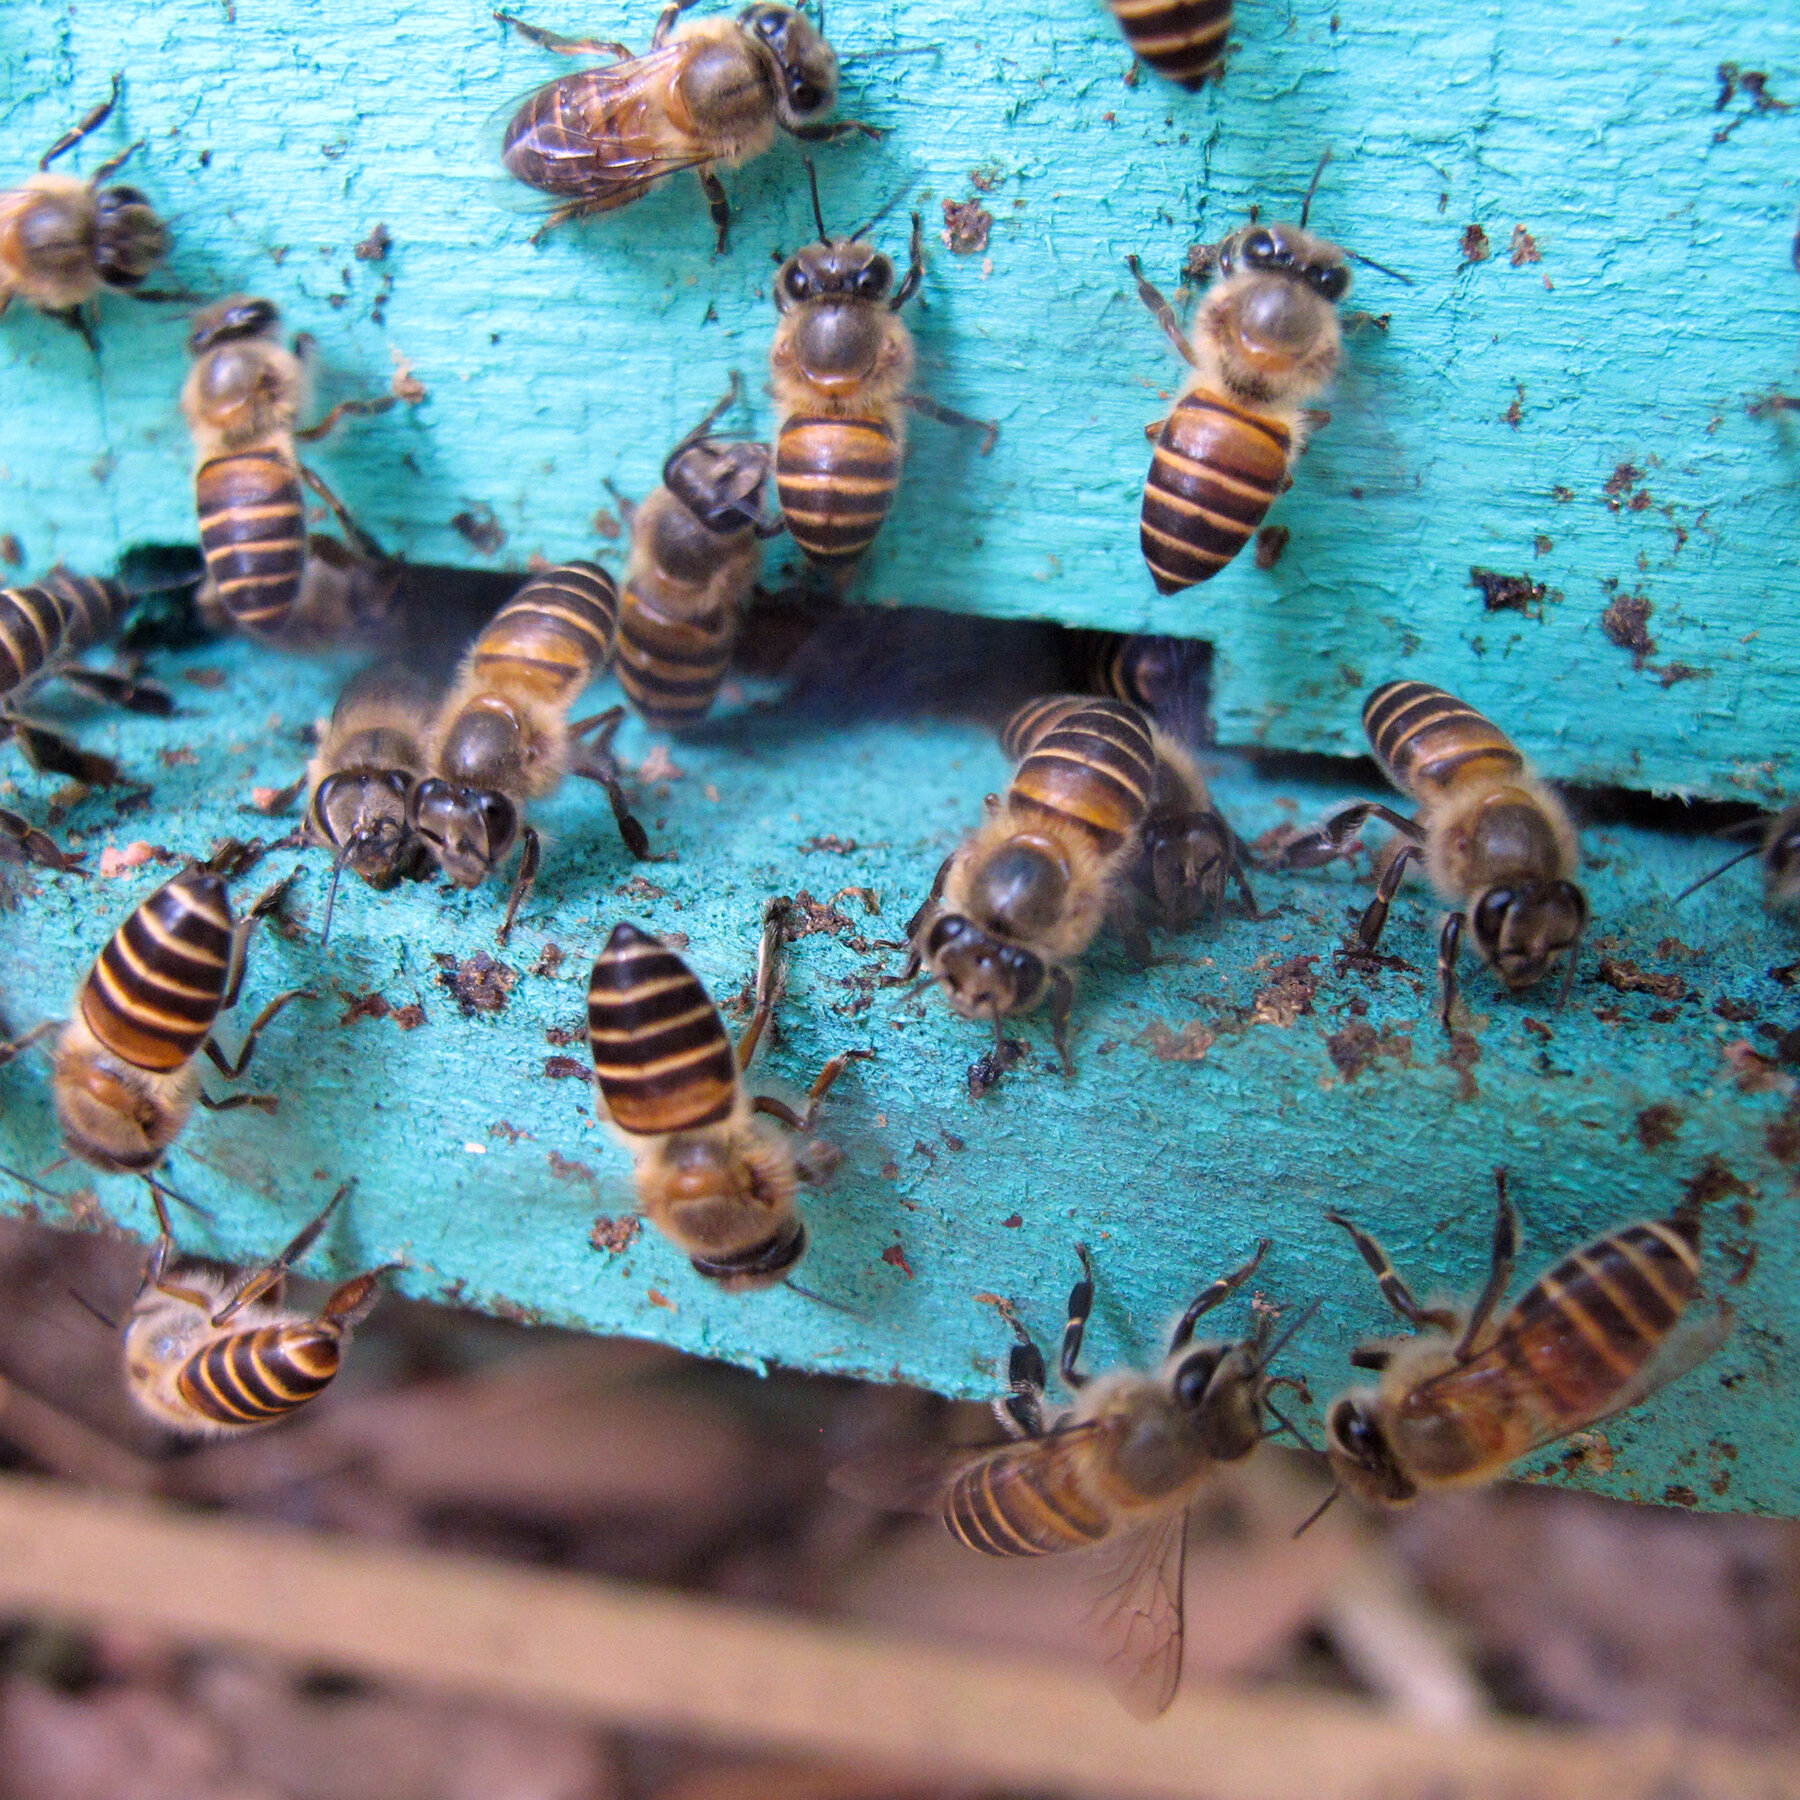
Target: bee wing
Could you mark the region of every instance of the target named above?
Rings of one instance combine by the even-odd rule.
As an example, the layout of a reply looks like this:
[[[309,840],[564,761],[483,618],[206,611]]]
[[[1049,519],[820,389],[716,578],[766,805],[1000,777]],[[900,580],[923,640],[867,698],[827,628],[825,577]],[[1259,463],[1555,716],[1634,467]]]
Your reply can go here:
[[[980,1454],[940,1447],[926,1450],[892,1448],[864,1454],[831,1469],[827,1483],[834,1492],[881,1510],[931,1515],[940,1512],[943,1495],[951,1479]]]
[[[1153,1521],[1105,1542],[1092,1553],[1094,1598],[1088,1620],[1103,1649],[1107,1681],[1128,1712],[1141,1720],[1153,1720],[1171,1704],[1180,1681],[1184,1640],[1184,1587],[1187,1508],[1178,1506]]]

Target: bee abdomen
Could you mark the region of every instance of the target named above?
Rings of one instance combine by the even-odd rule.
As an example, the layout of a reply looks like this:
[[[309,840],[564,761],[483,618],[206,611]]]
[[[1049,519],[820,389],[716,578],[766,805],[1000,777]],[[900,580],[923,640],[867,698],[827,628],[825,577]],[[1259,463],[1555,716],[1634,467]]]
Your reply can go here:
[[[738,1081],[735,1055],[721,1019],[703,987],[679,956],[630,924],[618,925],[593,967],[588,996],[589,1033],[597,1083],[613,1121],[625,1132],[652,1135],[695,1129],[723,1121],[733,1111]]]
[[[251,1425],[279,1418],[314,1398],[336,1376],[341,1360],[340,1342],[334,1334],[315,1328],[288,1325],[234,1332],[219,1338],[197,1351],[182,1368],[178,1377],[179,1392],[202,1418],[219,1425]]]
[[[1524,767],[1523,757],[1507,737],[1481,714],[1441,689],[1416,681],[1394,681],[1376,688],[1364,703],[1363,720],[1370,744],[1393,784],[1408,793],[1444,788],[1478,770],[1502,777],[1517,775]]]
[[[652,183],[646,179],[619,179],[617,154],[609,155],[609,139],[616,136],[603,116],[597,120],[583,100],[593,85],[590,75],[577,73],[548,84],[525,101],[508,126],[503,143],[501,164],[516,178],[545,193],[584,201],[590,211],[614,210],[643,195]]]
[[[898,485],[902,453],[892,429],[881,419],[795,415],[782,426],[776,446],[776,478],[778,498],[790,535],[810,561],[829,569],[847,569],[867,551],[885,520]]]
[[[1194,388],[1177,400],[1158,437],[1146,483],[1141,516],[1140,546],[1160,593],[1173,593],[1211,578],[1240,552],[1281,491],[1291,456],[1291,433],[1279,419],[1240,405],[1215,392]]]
[[[1025,1443],[983,1458],[955,1476],[943,1500],[943,1517],[951,1533],[969,1548],[997,1557],[1036,1556],[1086,1548],[1106,1536],[1110,1522],[1080,1487],[1070,1460],[1039,1442]]]
[[[46,664],[68,648],[69,605],[61,593],[45,583],[0,590],[0,694],[11,694],[39,673]]]
[[[195,869],[175,878],[143,900],[109,941],[87,975],[78,1000],[83,1019],[102,1044],[124,1061],[142,1070],[166,1071],[181,1067],[200,1050],[225,1000],[233,926],[224,882],[216,875]]]
[[[265,634],[279,632],[299,594],[305,559],[304,510],[300,477],[291,463],[270,451],[248,451],[214,458],[201,465],[196,476],[196,501],[202,550],[219,604],[239,630]]]
[[[1008,723],[1002,741],[1023,758],[1009,788],[1008,803],[1048,814],[1083,829],[1104,854],[1115,852],[1134,836],[1149,806],[1156,761],[1149,727],[1141,713],[1127,703],[1083,698],[1070,705],[1067,700],[1032,701]]]
[[[1190,91],[1200,88],[1221,62],[1232,21],[1232,0],[1107,0],[1132,50],[1153,69]]]
[[[697,618],[670,618],[628,587],[624,596],[617,635],[615,671],[627,697],[647,723],[655,729],[677,732],[698,722],[711,708],[728,665],[737,624],[735,609],[727,605]]]
[[[503,674],[521,678],[550,697],[573,699],[611,657],[618,612],[618,593],[612,578],[595,563],[576,562],[553,567],[533,577],[493,618],[477,640],[471,658],[471,669],[486,681]]]

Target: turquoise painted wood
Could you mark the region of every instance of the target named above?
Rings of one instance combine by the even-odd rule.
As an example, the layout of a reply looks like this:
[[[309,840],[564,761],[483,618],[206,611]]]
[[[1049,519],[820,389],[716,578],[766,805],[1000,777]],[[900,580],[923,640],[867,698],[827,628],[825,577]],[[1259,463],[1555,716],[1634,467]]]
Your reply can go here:
[[[828,147],[818,159],[829,218],[844,229],[904,186],[938,227],[941,201],[980,198],[995,220],[986,253],[954,256],[935,240],[917,328],[927,389],[1004,427],[995,453],[921,421],[900,503],[860,588],[868,598],[1210,637],[1219,645],[1222,737],[1299,749],[1355,749],[1359,692],[1400,672],[1473,692],[1563,778],[1732,797],[1792,787],[1788,699],[1800,670],[1793,597],[1800,520],[1794,419],[1761,404],[1800,379],[1800,278],[1789,260],[1800,178],[1800,12],[1754,0],[1714,4],[1243,0],[1228,78],[1198,97],[1128,74],[1129,62],[1099,0],[1040,0],[978,16],[947,0],[901,7],[840,0],[829,27],[848,60],[844,108],[892,128],[884,143]],[[126,69],[127,100],[88,155],[146,138],[133,176],[173,215],[181,243],[171,273],[198,291],[266,291],[321,344],[324,399],[384,389],[402,361],[428,394],[416,407],[347,429],[316,461],[374,531],[415,560],[508,564],[593,549],[606,476],[642,493],[666,448],[742,367],[753,395],[734,426],[765,429],[770,253],[810,235],[798,150],[789,142],[728,182],[740,215],[732,255],[717,260],[692,183],[532,248],[525,191],[497,175],[498,129],[522,93],[570,67],[502,30],[485,1],[14,0],[0,20],[0,112],[10,176]],[[1254,207],[1290,217],[1322,149],[1335,150],[1313,217],[1319,229],[1415,278],[1410,288],[1363,270],[1360,302],[1391,323],[1355,336],[1332,412],[1274,516],[1293,536],[1273,571],[1241,563],[1204,590],[1158,601],[1135,548],[1146,423],[1181,370],[1124,276],[1128,251],[1171,287],[1192,241],[1220,236]],[[183,366],[178,315],[112,304],[101,365],[55,324],[15,314],[0,327],[0,377],[7,399],[0,515],[32,566],[106,564],[123,544],[190,535],[186,448],[173,405]],[[533,12],[551,27],[646,42],[654,0],[547,0]],[[1618,594],[1647,599],[1654,651],[1636,658],[1607,639],[1600,615]],[[1486,613],[1472,565],[1546,583],[1542,608]],[[451,523],[491,513],[505,540],[478,554]],[[1722,64],[1762,74],[1720,104]],[[356,258],[378,223],[394,241],[385,261]]]

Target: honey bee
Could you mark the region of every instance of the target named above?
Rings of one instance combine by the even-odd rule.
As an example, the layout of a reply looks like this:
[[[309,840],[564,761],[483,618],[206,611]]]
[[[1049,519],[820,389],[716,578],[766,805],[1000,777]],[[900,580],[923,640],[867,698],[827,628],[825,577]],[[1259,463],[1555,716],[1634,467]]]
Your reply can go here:
[[[1375,1505],[1404,1506],[1431,1489],[1478,1485],[1497,1478],[1520,1457],[1640,1403],[1716,1349],[1730,1328],[1728,1309],[1690,1320],[1685,1315],[1700,1291],[1700,1221],[1697,1209],[1685,1204],[1668,1218],[1628,1224],[1597,1239],[1544,1274],[1502,1315],[1495,1317],[1512,1275],[1520,1228],[1501,1172],[1497,1172],[1498,1210],[1488,1279],[1473,1309],[1421,1306],[1374,1238],[1334,1211],[1326,1216],[1349,1232],[1388,1304],[1417,1334],[1361,1347],[1350,1360],[1381,1375],[1380,1388],[1354,1388],[1334,1401],[1327,1415],[1328,1456],[1340,1487]]]
[[[140,1408],[160,1424],[188,1436],[231,1436],[284,1419],[318,1396],[337,1374],[354,1330],[378,1301],[381,1269],[362,1274],[334,1289],[314,1318],[283,1307],[282,1294],[289,1269],[308,1252],[349,1190],[348,1183],[271,1263],[240,1278],[202,1260],[178,1257],[161,1193],[151,1189],[160,1231],[124,1329],[124,1362],[127,1390]]]
[[[607,792],[621,836],[634,858],[649,855],[648,836],[627,807],[609,745],[625,714],[621,706],[570,724],[569,709],[611,657],[619,598],[611,576],[595,564],[574,561],[533,576],[478,635],[432,728],[427,777],[412,786],[405,817],[455,885],[473,889],[491,876],[517,843],[524,848],[498,941],[506,943],[519,908],[534,882],[541,856],[539,836],[524,817],[526,804],[548,797],[569,773],[593,780]]]
[[[1197,91],[1221,70],[1233,16],[1232,0],[1106,0],[1133,53],[1154,70],[1188,91]]]
[[[629,701],[651,728],[678,733],[702,721],[713,704],[727,669],[744,607],[756,583],[760,540],[780,531],[780,521],[764,522],[761,510],[771,457],[767,445],[710,437],[710,428],[737,397],[739,381],[734,371],[728,393],[678,445],[665,462],[661,484],[639,507],[620,500],[633,536],[614,641],[614,670]]]
[[[1204,642],[1161,636],[1075,630],[1065,634],[1071,652],[1067,671],[1071,687],[1126,701],[1139,707],[1160,727],[1185,742],[1199,741],[1205,731],[1212,646]]]
[[[998,1058],[1007,1060],[1002,1018],[1027,1012],[1049,997],[1054,1040],[1066,1074],[1074,1073],[1066,1037],[1074,986],[1065,965],[1086,950],[1114,907],[1117,887],[1131,860],[1156,785],[1157,751],[1151,728],[1138,709],[1119,701],[1062,697],[1027,703],[1006,723],[1001,743],[1019,765],[1005,796],[990,802],[988,819],[943,862],[928,896],[907,926],[909,960],[896,982],[911,981],[924,967],[961,1017],[993,1020]]]
[[[1223,910],[1228,883],[1235,883],[1247,914],[1254,919],[1261,916],[1245,871],[1243,846],[1212,800],[1193,753],[1166,732],[1154,730],[1155,769],[1151,797],[1127,874],[1140,916],[1171,932],[1186,931],[1204,915],[1216,918]]]
[[[493,16],[545,50],[566,56],[612,56],[608,65],[561,77],[533,95],[510,122],[503,145],[502,163],[515,178],[561,201],[532,241],[565,221],[627,207],[673,174],[694,170],[706,195],[720,253],[726,250],[731,209],[715,168],[736,166],[771,149],[779,128],[806,142],[830,142],[856,132],[878,140],[879,129],[857,121],[822,122],[838,98],[838,58],[818,30],[796,8],[763,2],[749,6],[736,17],[679,21],[694,0],[677,0],[661,11],[648,54],[636,55],[620,42],[564,38],[499,11]]]
[[[1273,1343],[1276,1313],[1260,1309],[1253,1332],[1238,1341],[1194,1341],[1196,1324],[1250,1281],[1270,1245],[1265,1238],[1247,1263],[1203,1289],[1175,1324],[1161,1368],[1153,1373],[1119,1370],[1094,1379],[1078,1367],[1096,1287],[1087,1246],[1076,1245],[1083,1272],[1070,1294],[1058,1368],[1074,1404],[1057,1408],[1047,1401],[1044,1355],[1009,1304],[1000,1307],[1017,1338],[1009,1359],[1008,1394],[994,1404],[995,1415],[1014,1442],[899,1469],[879,1459],[833,1472],[832,1485],[870,1503],[936,1513],[959,1542],[986,1555],[1012,1558],[1078,1552],[1095,1553],[1093,1627],[1106,1654],[1107,1677],[1129,1712],[1148,1720],[1168,1709],[1180,1682],[1184,1634],[1183,1557],[1189,1509],[1222,1466],[1248,1457],[1269,1434],[1265,1413],[1289,1429],[1268,1399],[1273,1389],[1304,1384],[1267,1372],[1274,1358],[1317,1308],[1310,1308]]]
[[[236,295],[199,313],[188,341],[194,360],[180,400],[197,448],[195,487],[200,537],[207,573],[200,597],[201,610],[262,641],[293,646],[339,635],[346,623],[379,610],[392,586],[392,565],[316,473],[299,462],[294,444],[325,437],[343,417],[382,413],[396,404],[392,396],[340,402],[317,425],[295,429],[309,389],[302,357],[278,342],[279,310],[267,299]],[[352,548],[306,533],[302,484],[311,488],[336,516]]]
[[[274,1111],[274,1096],[243,1094],[214,1100],[201,1086],[198,1058],[202,1052],[229,1081],[244,1074],[263,1030],[293,999],[314,997],[304,990],[289,990],[273,998],[252,1021],[235,1062],[226,1059],[212,1033],[215,1020],[235,1004],[244,977],[247,942],[257,921],[279,909],[287,880],[266,890],[241,920],[233,920],[226,879],[248,865],[244,846],[233,843],[159,887],[134,910],[96,959],[77,994],[75,1014],[62,1028],[52,1055],[54,1101],[68,1152],[106,1173],[146,1173],[159,1165],[197,1103],[216,1113],[250,1105]],[[0,1051],[6,1061],[53,1027],[44,1026]]]
[[[593,967],[588,996],[589,1033],[598,1110],[634,1157],[638,1200],[653,1224],[688,1256],[695,1271],[728,1291],[748,1291],[784,1282],[805,1251],[808,1232],[793,1202],[800,1183],[818,1181],[836,1165],[836,1154],[816,1142],[801,1152],[754,1116],[767,1113],[804,1137],[810,1133],[822,1102],[848,1062],[873,1054],[859,1049],[841,1053],[824,1064],[800,1113],[771,1096],[751,1096],[743,1077],[775,1008],[781,983],[780,952],[787,902],[776,898],[765,908],[752,1018],[734,1050],[718,1011],[693,973],[677,954],[629,923],[617,926]]]
[[[845,238],[831,239],[824,225],[814,169],[807,164],[820,240],[785,260],[776,278],[775,301],[781,317],[771,347],[772,389],[780,418],[774,448],[778,500],[789,534],[811,564],[841,586],[874,540],[893,502],[905,449],[906,409],[985,433],[983,455],[990,451],[1000,429],[909,391],[915,363],[913,340],[898,312],[918,289],[924,274],[922,219],[913,213],[908,272],[896,290],[892,260],[860,240],[876,220]]]
[[[134,187],[107,183],[141,144],[134,144],[102,164],[88,180],[50,172],[50,165],[105,122],[117,104],[123,80],[115,74],[111,94],[45,152],[35,173],[20,187],[0,193],[0,314],[16,296],[79,331],[92,347],[95,341],[85,309],[103,288],[148,299],[171,297],[149,293],[141,286],[168,251],[168,234],[145,195]]]
[[[1753,820],[1724,834],[1731,837],[1754,833],[1758,840],[1694,882],[1675,897],[1675,905],[1750,857],[1759,857],[1762,863],[1765,906],[1772,911],[1790,911],[1800,906],[1800,800],[1765,820]]]
[[[1406,866],[1420,856],[1436,889],[1457,908],[1445,918],[1439,941],[1442,1022],[1448,1031],[1456,993],[1456,960],[1466,922],[1479,956],[1516,993],[1538,982],[1566,955],[1565,994],[1573,976],[1575,953],[1589,917],[1585,896],[1574,880],[1580,855],[1573,825],[1559,800],[1529,769],[1521,752],[1494,724],[1443,690],[1415,681],[1395,681],[1374,689],[1363,706],[1363,724],[1383,773],[1420,808],[1411,820],[1376,802],[1357,802],[1289,842],[1272,865],[1287,870],[1314,868],[1352,851],[1363,822],[1378,817],[1404,837],[1379,879],[1376,892],[1358,927],[1357,942],[1365,953],[1375,949]]]

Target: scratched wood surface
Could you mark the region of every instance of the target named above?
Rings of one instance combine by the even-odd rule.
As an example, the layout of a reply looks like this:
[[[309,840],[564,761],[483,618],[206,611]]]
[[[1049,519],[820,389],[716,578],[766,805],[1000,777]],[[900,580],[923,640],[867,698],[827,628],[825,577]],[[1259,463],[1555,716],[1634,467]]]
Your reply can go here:
[[[1220,646],[1219,725],[1226,741],[1339,751],[1356,747],[1358,694],[1397,672],[1440,681],[1494,707],[1559,776],[1724,797],[1791,786],[1788,699],[1800,670],[1796,419],[1764,404],[1800,379],[1800,279],[1791,263],[1800,152],[1800,12],[1754,0],[1698,5],[1243,0],[1226,81],[1191,97],[1131,67],[1099,0],[994,8],[836,0],[828,25],[847,61],[844,108],[891,130],[819,154],[828,217],[842,230],[904,187],[937,229],[943,202],[978,200],[994,220],[985,250],[955,255],[935,240],[917,328],[927,390],[1004,428],[986,460],[963,435],[920,421],[899,505],[858,591],[872,599],[1208,636]],[[320,342],[324,398],[382,389],[403,365],[426,397],[319,450],[316,460],[377,534],[416,560],[512,566],[593,549],[606,476],[642,493],[666,447],[742,367],[751,395],[733,426],[765,430],[770,254],[810,235],[798,148],[789,142],[727,182],[740,215],[732,254],[715,259],[698,192],[685,178],[631,211],[529,245],[533,219],[493,158],[501,123],[520,95],[570,66],[502,31],[485,1],[15,0],[0,18],[0,176],[17,173],[124,68],[127,100],[79,165],[142,137],[135,178],[176,222],[175,278],[197,291],[265,291]],[[1289,217],[1323,147],[1335,150],[1313,223],[1415,280],[1361,271],[1360,302],[1389,323],[1354,336],[1333,413],[1273,518],[1293,535],[1273,570],[1242,562],[1204,590],[1159,601],[1135,548],[1143,437],[1180,369],[1124,277],[1127,251],[1173,288],[1189,244],[1221,235],[1254,207]],[[99,364],[65,329],[15,312],[0,328],[0,520],[29,566],[106,564],[124,544],[191,537],[186,451],[173,403],[183,368],[181,310],[111,305]],[[531,16],[566,31],[646,42],[652,0],[544,0]],[[1544,583],[1542,602],[1489,613],[1469,571],[1478,566]],[[1610,641],[1601,616],[1619,598],[1651,608],[1636,651]],[[383,260],[358,260],[379,224],[393,243]]]

